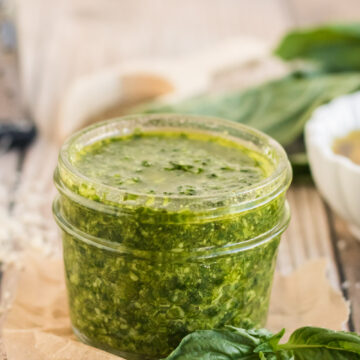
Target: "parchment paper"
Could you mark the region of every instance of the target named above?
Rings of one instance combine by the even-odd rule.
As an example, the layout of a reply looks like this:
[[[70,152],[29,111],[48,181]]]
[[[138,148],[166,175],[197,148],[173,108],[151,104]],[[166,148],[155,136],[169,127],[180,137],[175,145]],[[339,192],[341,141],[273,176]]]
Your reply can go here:
[[[3,329],[3,341],[8,360],[113,360],[121,358],[80,343],[73,334],[70,326],[62,260],[45,258],[38,254],[28,253],[24,258],[24,265],[19,274],[14,300],[6,318]],[[340,293],[332,289],[326,277],[326,260],[318,260],[306,264],[287,277],[276,274],[274,284],[268,323],[267,327],[271,330],[276,331],[284,327],[290,332],[298,327],[307,325],[327,327],[336,330],[342,329],[349,315],[349,306]]]

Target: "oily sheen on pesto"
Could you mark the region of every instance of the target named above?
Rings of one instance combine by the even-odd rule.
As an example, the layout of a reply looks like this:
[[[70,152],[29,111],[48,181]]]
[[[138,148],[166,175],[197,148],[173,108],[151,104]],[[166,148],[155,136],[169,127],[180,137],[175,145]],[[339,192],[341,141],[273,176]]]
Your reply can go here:
[[[109,138],[95,143],[82,149],[73,161],[76,168],[84,175],[108,185],[131,192],[168,195],[205,195],[210,193],[239,191],[264,179],[271,170],[272,165],[266,157],[234,142],[206,134],[176,131],[172,131],[137,133],[124,137]]]
[[[171,125],[163,114],[161,118],[167,126],[146,128],[147,123],[155,120],[153,115],[144,119],[114,120],[119,129],[128,123],[137,123],[129,134],[118,133],[79,145],[76,137],[68,146],[77,145],[66,153],[68,164],[60,161],[54,178],[61,195],[54,203],[55,217],[63,231],[63,248],[71,318],[75,333],[85,342],[116,353],[130,359],[156,359],[168,355],[187,333],[201,329],[223,328],[226,324],[248,328],[262,326],[265,322],[280,235],[287,225],[288,213],[285,203],[285,192],[290,180],[290,171],[287,164],[280,189],[267,195],[266,183],[276,171],[278,159],[244,141],[238,141],[222,129],[223,125],[239,127],[239,125],[212,119],[217,127],[212,127],[210,132],[195,127],[197,123],[204,124],[209,119],[189,117],[196,122],[191,128]],[[247,195],[252,190],[252,201],[241,202]],[[248,128],[240,126],[239,132],[246,132]]]

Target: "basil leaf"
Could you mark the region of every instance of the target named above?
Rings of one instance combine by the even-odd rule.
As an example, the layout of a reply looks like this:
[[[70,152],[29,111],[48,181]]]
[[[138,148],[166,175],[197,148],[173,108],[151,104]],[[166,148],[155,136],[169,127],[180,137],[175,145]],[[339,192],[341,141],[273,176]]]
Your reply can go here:
[[[334,24],[310,29],[296,30],[289,33],[284,37],[276,49],[275,54],[285,60],[293,60],[299,58],[317,62],[325,71],[360,71],[360,23],[350,23],[348,24]]]
[[[180,344],[165,360],[189,360],[193,359],[206,360],[306,360],[360,360],[360,335],[351,332],[335,331],[314,327],[304,327],[297,330],[292,334],[288,342],[284,344],[279,343],[285,331],[285,329],[274,335],[265,329],[255,330],[247,330],[228,326],[226,330],[207,330],[197,331],[185,337]]]
[[[274,352],[277,347],[280,340],[283,336],[285,332],[285,329],[282,329],[280,332],[274,335],[267,339],[267,341],[262,343],[255,348],[254,351],[255,352],[265,352],[269,353]]]
[[[295,331],[291,336],[287,344],[279,345],[278,349],[290,351],[294,354],[294,359],[299,360],[326,359],[327,360],[360,360],[360,336],[355,333],[339,331],[334,331],[326,329],[314,327],[304,327]]]
[[[302,134],[304,125],[315,108],[343,94],[351,93],[360,89],[360,73],[347,73],[345,74],[320,74],[316,76],[311,76],[295,74],[243,91],[230,92],[220,95],[204,95],[182,101],[176,104],[162,105],[150,104],[136,110],[145,113],[176,113],[214,116],[224,118],[249,125],[267,133],[285,146],[289,145]]]
[[[165,360],[191,360],[195,359],[202,360],[254,360],[262,359],[271,360],[276,358],[269,357],[266,353],[260,354],[254,351],[257,347],[273,338],[272,334],[266,330],[247,330],[229,327],[229,330],[203,330],[194,332],[186,336],[179,345]]]

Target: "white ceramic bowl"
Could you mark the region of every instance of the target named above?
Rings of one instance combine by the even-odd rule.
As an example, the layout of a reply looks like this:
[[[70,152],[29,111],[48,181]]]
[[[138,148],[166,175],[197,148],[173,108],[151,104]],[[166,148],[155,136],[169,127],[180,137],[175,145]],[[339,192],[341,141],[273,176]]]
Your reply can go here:
[[[320,107],[315,111],[305,127],[305,140],[312,174],[315,182],[319,190],[332,209],[342,217],[349,223],[349,228],[356,238],[360,240],[360,165],[356,164],[346,157],[334,153],[332,149],[333,143],[336,138],[344,136],[353,130],[360,130],[360,92],[340,97],[327,104]]]

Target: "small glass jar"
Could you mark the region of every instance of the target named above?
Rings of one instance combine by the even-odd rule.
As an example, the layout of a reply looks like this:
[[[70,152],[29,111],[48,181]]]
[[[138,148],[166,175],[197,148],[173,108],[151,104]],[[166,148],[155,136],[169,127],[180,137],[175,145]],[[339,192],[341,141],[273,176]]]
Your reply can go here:
[[[55,175],[55,184],[60,194],[54,201],[53,209],[56,221],[62,230],[64,258],[71,319],[74,331],[82,341],[130,359],[154,359],[167,356],[187,333],[201,329],[222,328],[226,325],[249,328],[265,326],[280,236],[287,226],[290,217],[285,195],[291,181],[291,168],[285,152],[277,142],[260,132],[240,124],[216,118],[174,115],[135,115],[100,123],[85,129],[72,136],[62,147]],[[200,196],[182,196],[130,193],[84,176],[74,165],[73,158],[86,146],[102,139],[127,135],[139,130],[144,132],[165,129],[204,132],[236,141],[253,150],[266,156],[272,164],[271,174],[259,183],[236,192],[232,191]]]

